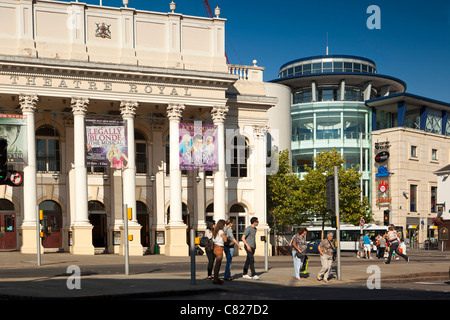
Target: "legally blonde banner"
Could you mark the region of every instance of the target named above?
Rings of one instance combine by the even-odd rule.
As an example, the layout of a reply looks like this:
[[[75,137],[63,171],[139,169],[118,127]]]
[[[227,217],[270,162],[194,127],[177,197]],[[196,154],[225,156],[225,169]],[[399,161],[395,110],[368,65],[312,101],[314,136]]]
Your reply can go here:
[[[86,135],[86,166],[96,166],[116,168],[123,168],[127,166],[128,162],[127,134],[126,121],[122,120],[85,119]]]
[[[195,124],[179,123],[179,144],[180,166],[180,170],[189,170],[214,171],[216,168],[216,159],[217,139],[217,127],[213,125],[208,125],[196,122]]]

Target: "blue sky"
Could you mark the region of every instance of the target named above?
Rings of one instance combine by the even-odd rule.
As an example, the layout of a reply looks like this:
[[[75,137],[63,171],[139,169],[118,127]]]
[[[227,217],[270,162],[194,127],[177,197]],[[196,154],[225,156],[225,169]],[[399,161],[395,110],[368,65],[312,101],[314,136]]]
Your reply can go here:
[[[238,64],[251,65],[254,59],[258,60],[258,65],[265,67],[264,80],[268,81],[276,78],[280,66],[289,61],[304,57],[325,54],[327,31],[329,39],[329,54],[345,54],[365,57],[376,61],[378,73],[396,77],[406,82],[408,87],[407,92],[450,103],[450,2],[445,0],[430,0],[426,1],[414,0],[341,0],[297,0],[291,1],[257,0],[209,0],[212,11],[218,5],[222,10],[221,17],[227,19],[226,28],[226,51],[231,63]],[[177,13],[199,16],[207,16],[202,0],[173,0],[177,5]],[[170,0],[129,0],[129,6],[137,9],[161,12],[168,12]],[[377,5],[380,9],[381,29],[367,29],[366,22],[371,15],[365,12],[370,5]],[[121,0],[103,0],[103,6],[123,7]],[[90,4],[99,4],[99,0],[85,0]]]

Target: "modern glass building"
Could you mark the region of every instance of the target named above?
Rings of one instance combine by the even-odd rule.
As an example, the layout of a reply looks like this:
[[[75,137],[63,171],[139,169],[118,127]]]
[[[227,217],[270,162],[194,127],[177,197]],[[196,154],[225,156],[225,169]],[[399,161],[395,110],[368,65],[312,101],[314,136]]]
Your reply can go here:
[[[294,60],[283,65],[279,71],[278,78],[271,82],[284,84],[290,88],[292,93],[291,114],[291,124],[292,128],[291,143],[292,164],[295,172],[301,175],[305,170],[305,166],[314,166],[313,159],[320,151],[335,149],[345,156],[347,167],[361,166],[363,177],[363,193],[370,198],[371,174],[371,133],[372,123],[371,108],[365,105],[365,101],[404,92],[407,85],[402,81],[393,77],[379,74],[375,62],[367,58],[345,55],[321,55]]]

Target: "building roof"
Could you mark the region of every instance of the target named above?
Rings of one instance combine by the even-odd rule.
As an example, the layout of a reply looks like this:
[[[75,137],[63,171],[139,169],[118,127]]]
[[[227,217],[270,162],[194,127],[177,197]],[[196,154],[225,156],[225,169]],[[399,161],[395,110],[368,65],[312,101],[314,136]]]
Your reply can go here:
[[[434,171],[434,174],[439,175],[449,174],[450,172],[450,164],[447,165],[436,171]]]
[[[432,108],[440,110],[444,110],[448,111],[448,108],[450,108],[450,103],[448,103],[436,100],[421,96],[409,93],[403,92],[404,93],[395,94],[384,97],[368,100],[364,103],[369,107],[376,107],[390,105],[390,104],[395,105],[399,102],[405,102],[408,106],[408,104],[419,105],[425,105]]]

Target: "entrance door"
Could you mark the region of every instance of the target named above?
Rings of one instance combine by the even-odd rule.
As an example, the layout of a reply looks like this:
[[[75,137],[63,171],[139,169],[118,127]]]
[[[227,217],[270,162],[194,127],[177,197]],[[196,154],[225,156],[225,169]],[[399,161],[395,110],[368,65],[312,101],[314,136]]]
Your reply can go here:
[[[144,247],[150,247],[150,228],[149,219],[150,217],[147,210],[147,206],[142,202],[137,200],[136,204],[137,208],[137,220],[141,227],[140,236],[141,234],[141,245]]]
[[[62,210],[59,204],[54,201],[47,200],[42,202],[39,206],[39,210],[43,210],[42,230],[44,234],[42,241],[43,248],[62,248]]]
[[[4,199],[0,199],[0,249],[17,249],[17,242],[16,227],[15,216],[16,218],[15,209],[13,203],[8,200]]]
[[[88,206],[89,220],[93,227],[92,232],[92,236],[93,246],[96,247],[102,248],[107,246],[107,219],[106,210],[104,206],[101,202],[97,201],[89,201]]]

